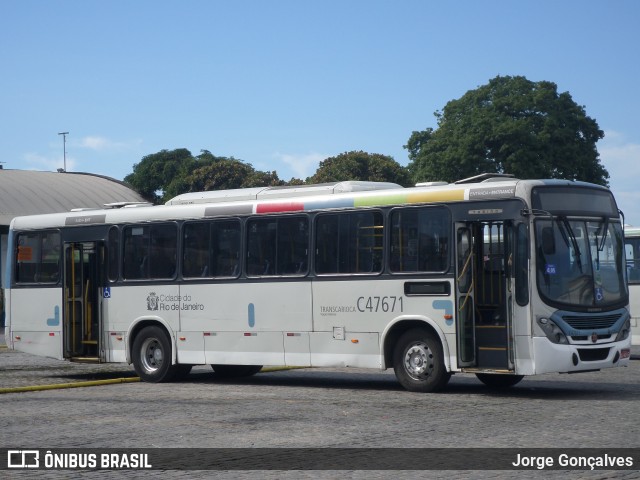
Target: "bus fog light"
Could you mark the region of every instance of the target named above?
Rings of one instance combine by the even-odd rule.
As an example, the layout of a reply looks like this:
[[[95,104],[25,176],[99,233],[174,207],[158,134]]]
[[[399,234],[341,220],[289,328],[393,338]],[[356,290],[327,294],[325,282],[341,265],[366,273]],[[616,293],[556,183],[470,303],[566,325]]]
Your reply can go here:
[[[568,340],[566,336],[563,332],[556,324],[553,320],[544,317],[538,319],[537,322],[547,337],[552,343],[559,344],[569,344]]]

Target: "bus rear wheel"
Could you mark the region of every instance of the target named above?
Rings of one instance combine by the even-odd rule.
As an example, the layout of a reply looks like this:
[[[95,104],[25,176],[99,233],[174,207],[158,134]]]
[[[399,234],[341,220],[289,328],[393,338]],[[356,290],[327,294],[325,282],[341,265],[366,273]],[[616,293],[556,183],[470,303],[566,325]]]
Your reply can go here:
[[[179,366],[172,366],[171,361],[172,353],[170,341],[164,330],[156,326],[149,326],[142,329],[137,335],[134,340],[132,348],[132,358],[135,371],[143,381],[156,383],[171,381],[178,372]]]
[[[513,386],[520,382],[524,377],[523,375],[515,375],[493,374],[487,374],[477,373],[476,375],[478,379],[488,387],[496,389],[508,388]]]
[[[262,369],[262,365],[212,365],[214,372],[221,377],[227,378],[240,377],[246,377],[254,375]]]
[[[440,341],[434,335],[423,329],[411,329],[401,335],[396,345],[393,356],[393,363],[396,376],[401,385],[409,391],[426,393],[438,391],[445,387],[449,380],[451,375],[446,369],[442,347]]]

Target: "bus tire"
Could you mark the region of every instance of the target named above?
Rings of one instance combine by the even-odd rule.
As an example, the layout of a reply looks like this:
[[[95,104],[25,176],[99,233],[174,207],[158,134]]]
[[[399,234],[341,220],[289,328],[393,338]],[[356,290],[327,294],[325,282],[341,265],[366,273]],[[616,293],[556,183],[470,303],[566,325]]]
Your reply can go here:
[[[525,377],[522,375],[515,375],[493,374],[489,374],[477,373],[476,375],[478,379],[488,387],[495,389],[499,389],[511,387],[515,385],[521,381]]]
[[[224,378],[245,377],[251,376],[256,374],[262,369],[262,365],[211,365],[215,373],[219,376]]]
[[[156,383],[172,381],[178,370],[179,365],[173,366],[171,363],[172,352],[170,342],[168,336],[162,328],[155,326],[149,326],[142,329],[136,336],[133,343],[132,352],[132,358],[135,371],[143,381]]]
[[[395,374],[400,384],[409,391],[426,393],[439,391],[445,387],[449,380],[451,375],[446,369],[442,346],[438,338],[426,330],[417,328],[406,331],[400,336],[394,349],[393,362]]]

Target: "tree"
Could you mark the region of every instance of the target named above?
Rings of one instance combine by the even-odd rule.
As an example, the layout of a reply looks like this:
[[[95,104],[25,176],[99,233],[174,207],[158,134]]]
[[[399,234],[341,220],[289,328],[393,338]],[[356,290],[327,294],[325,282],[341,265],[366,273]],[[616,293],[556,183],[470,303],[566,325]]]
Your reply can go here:
[[[133,172],[125,177],[124,181],[128,183],[139,193],[144,197],[155,203],[161,202],[164,192],[172,181],[189,170],[195,160],[189,150],[185,149],[176,149],[171,151],[163,150],[157,153],[145,156],[141,161],[133,166]]]
[[[318,169],[314,175],[307,179],[307,183],[320,183],[353,180],[391,182],[406,186],[411,183],[407,170],[395,161],[392,157],[380,154],[372,154],[361,151],[352,151],[340,154],[334,157],[330,157],[322,161]]]
[[[230,158],[215,161],[214,163],[196,169],[188,176],[184,180],[185,188],[184,192],[189,192],[243,188],[266,186],[275,186],[284,185],[284,182],[279,179],[275,171],[271,172],[256,171],[251,165],[235,159]]]
[[[163,203],[170,198],[185,192],[194,191],[190,189],[189,179],[196,170],[221,162],[229,160],[228,158],[214,156],[209,150],[201,150],[200,156],[194,157],[188,149],[176,149],[174,150],[162,150],[158,153],[147,155],[138,163],[133,165],[133,172],[125,177],[124,181],[130,184],[136,191],[149,200],[155,203]],[[249,173],[253,172],[252,168]]]
[[[498,76],[485,85],[468,92],[459,99],[448,102],[442,111],[435,112],[438,128],[413,132],[405,147],[409,152],[410,161],[408,168],[413,181],[453,181],[483,173],[511,173],[520,178],[560,178],[587,181],[608,186],[609,173],[600,162],[596,142],[605,136],[595,120],[586,115],[585,108],[576,104],[568,92],[558,94],[556,84],[548,81],[532,82],[521,76]]]

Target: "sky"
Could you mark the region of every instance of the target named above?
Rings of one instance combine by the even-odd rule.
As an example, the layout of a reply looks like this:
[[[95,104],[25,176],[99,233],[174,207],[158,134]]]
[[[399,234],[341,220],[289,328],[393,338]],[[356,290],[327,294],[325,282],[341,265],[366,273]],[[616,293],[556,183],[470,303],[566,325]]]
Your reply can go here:
[[[437,127],[434,112],[497,76],[521,75],[532,81],[553,81],[560,92],[568,92],[606,134],[597,144],[601,162],[610,174],[610,185],[628,224],[640,225],[640,2],[635,0],[321,0],[182,0],[0,0],[0,159],[4,168],[53,171],[66,165],[66,170],[96,173],[122,180],[144,156],[166,149],[188,148],[194,156],[207,149],[215,155],[241,159],[259,170],[275,171],[282,180],[312,176],[323,159],[353,150],[389,155],[402,165],[409,163],[404,147],[412,132]]]

